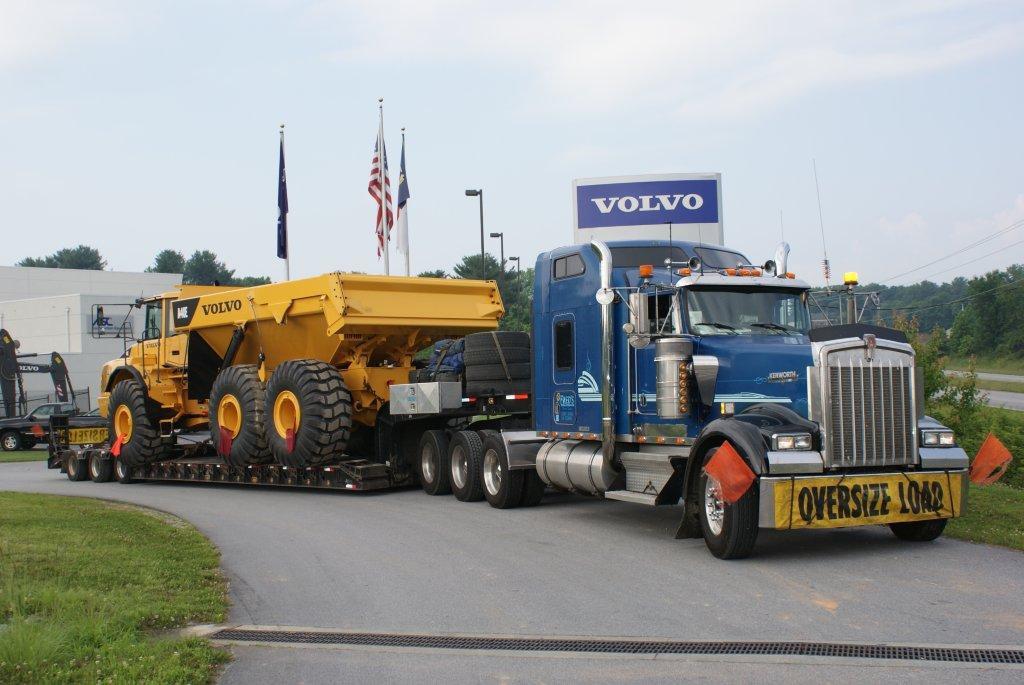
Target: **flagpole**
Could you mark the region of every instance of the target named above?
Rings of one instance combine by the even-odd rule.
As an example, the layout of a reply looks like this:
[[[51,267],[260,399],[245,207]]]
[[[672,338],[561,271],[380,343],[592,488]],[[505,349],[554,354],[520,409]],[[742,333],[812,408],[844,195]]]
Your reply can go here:
[[[290,254],[288,234],[286,230],[285,235],[285,281],[290,281]],[[284,132],[285,124],[280,124],[280,138],[282,153],[283,156],[284,142]]]
[[[411,276],[410,267],[410,248],[407,229],[406,231],[405,238],[405,248],[404,252],[405,262],[405,268],[406,276]],[[404,163],[405,139],[405,127],[402,127],[402,159]],[[404,165],[401,171],[404,173]],[[407,223],[407,216],[405,219]]]
[[[389,262],[390,233],[387,220],[387,170],[385,165],[386,157],[384,138],[383,115],[383,100],[381,96],[378,100],[379,106],[379,132],[378,136],[379,146],[380,190],[380,199],[382,230],[384,238],[384,248],[383,253],[384,259],[385,275],[390,275]]]

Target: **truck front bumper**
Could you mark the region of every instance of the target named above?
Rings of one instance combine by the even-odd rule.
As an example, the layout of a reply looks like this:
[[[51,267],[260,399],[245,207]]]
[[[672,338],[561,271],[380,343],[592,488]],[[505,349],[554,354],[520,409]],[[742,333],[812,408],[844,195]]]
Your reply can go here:
[[[780,529],[818,529],[899,523],[961,516],[967,503],[968,481],[966,468],[926,471],[813,475],[766,476],[759,479],[759,524],[761,528]]]

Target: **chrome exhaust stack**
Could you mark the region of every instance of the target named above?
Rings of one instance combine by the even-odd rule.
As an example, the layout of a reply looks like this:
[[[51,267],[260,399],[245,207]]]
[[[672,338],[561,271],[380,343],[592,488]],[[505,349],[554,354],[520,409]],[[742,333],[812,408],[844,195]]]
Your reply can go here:
[[[612,253],[604,241],[592,240],[591,246],[600,258],[600,278],[601,288],[595,296],[601,307],[602,352],[601,393],[602,419],[602,456],[605,463],[611,466],[614,456],[614,428],[612,382],[614,345],[613,332],[613,306],[615,294],[612,288]]]

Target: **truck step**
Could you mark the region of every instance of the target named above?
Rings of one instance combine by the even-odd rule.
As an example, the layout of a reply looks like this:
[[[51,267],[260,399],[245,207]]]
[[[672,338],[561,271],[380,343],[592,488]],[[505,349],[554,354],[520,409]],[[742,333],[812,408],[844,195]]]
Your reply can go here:
[[[626,490],[614,490],[603,493],[606,499],[610,499],[652,506],[656,505],[657,496],[653,494],[647,494],[638,492],[634,492]]]

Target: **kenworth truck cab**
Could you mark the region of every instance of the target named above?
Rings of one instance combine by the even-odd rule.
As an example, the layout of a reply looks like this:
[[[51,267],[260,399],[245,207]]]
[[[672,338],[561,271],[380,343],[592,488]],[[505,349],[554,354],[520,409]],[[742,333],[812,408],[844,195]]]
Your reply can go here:
[[[929,540],[939,537],[948,519],[960,515],[966,503],[968,458],[949,430],[923,414],[923,386],[911,346],[900,331],[858,324],[811,329],[808,302],[810,286],[786,270],[789,247],[781,244],[775,259],[757,266],[741,253],[718,246],[676,241],[593,242],[544,252],[536,261],[533,320],[534,425],[543,442],[535,457],[539,477],[554,487],[650,505],[684,505],[678,537],[703,537],[714,555],[729,559],[748,555],[760,528],[798,529],[887,524],[900,539]],[[724,498],[722,485],[703,468],[728,442],[757,478],[743,496],[730,505]]]

